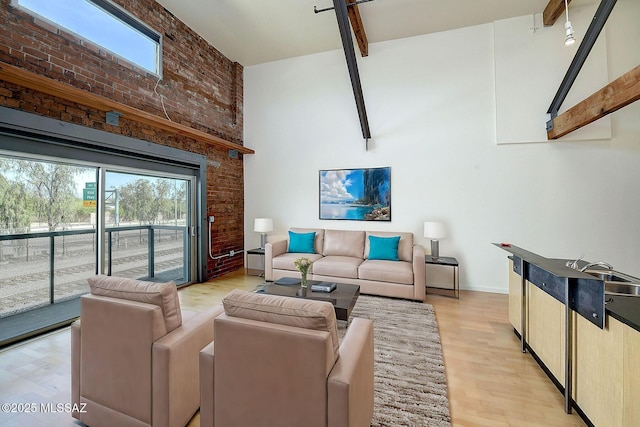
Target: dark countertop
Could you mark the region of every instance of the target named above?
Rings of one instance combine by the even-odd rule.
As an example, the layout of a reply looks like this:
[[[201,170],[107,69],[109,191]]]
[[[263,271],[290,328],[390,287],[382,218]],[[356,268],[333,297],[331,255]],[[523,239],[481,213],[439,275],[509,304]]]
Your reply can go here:
[[[615,295],[605,294],[605,305],[606,313],[625,324],[640,332],[640,297]]]
[[[640,332],[640,297],[615,295],[605,294],[605,311],[608,315]],[[593,276],[565,266],[567,260],[546,258],[513,245],[509,246],[505,246],[499,243],[494,243],[494,245],[521,258],[525,258],[529,261],[560,277],[581,278],[588,278],[593,279]],[[586,265],[587,261],[582,261],[581,264]]]

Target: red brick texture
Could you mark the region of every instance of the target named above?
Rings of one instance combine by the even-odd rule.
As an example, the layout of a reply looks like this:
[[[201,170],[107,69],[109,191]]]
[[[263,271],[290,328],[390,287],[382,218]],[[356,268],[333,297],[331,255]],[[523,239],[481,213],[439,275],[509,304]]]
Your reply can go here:
[[[163,77],[156,90],[165,97],[164,101],[167,112],[172,121],[242,144],[243,128],[243,66],[229,60],[154,0],[113,0],[163,36],[162,66]],[[155,92],[157,77],[80,38],[32,16],[11,5],[11,0],[0,0],[0,61],[11,64],[153,114],[165,117],[160,98]],[[207,155],[207,214],[215,216],[212,235],[212,254],[219,255],[243,248],[244,208],[243,155],[239,154],[237,159],[230,158],[227,150],[121,118],[118,126],[107,125],[102,112],[6,82],[0,80],[0,105],[113,133]],[[244,258],[241,252],[233,257],[222,258],[216,262],[209,260],[207,267],[209,278],[216,277],[243,267]]]

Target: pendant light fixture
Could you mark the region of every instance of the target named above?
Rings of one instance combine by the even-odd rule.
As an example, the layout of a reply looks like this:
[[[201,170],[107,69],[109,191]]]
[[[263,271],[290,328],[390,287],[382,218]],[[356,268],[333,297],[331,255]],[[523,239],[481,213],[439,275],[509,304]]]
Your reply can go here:
[[[576,41],[574,37],[572,25],[569,19],[568,5],[568,1],[564,0],[565,4],[566,19],[565,26],[565,30],[566,34],[565,39],[565,45],[568,46],[573,45]]]

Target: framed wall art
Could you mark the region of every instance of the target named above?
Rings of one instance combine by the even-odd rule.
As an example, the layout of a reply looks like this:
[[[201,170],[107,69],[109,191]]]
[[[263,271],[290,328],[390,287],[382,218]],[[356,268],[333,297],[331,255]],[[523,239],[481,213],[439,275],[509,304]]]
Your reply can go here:
[[[383,167],[379,168],[347,169],[319,170],[319,219],[325,219],[371,221],[391,221],[391,194],[390,167]]]

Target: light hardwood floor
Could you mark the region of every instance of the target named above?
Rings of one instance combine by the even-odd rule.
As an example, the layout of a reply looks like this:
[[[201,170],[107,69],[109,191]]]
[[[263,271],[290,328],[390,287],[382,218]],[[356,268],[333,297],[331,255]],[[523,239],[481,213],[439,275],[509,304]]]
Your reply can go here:
[[[462,291],[459,300],[442,296],[428,295],[427,302],[435,307],[442,343],[449,390],[450,406],[453,426],[521,426],[585,426],[577,415],[564,414],[562,396],[530,356],[519,351],[519,344],[508,321],[508,295]],[[70,330],[66,328],[0,351],[0,403],[12,402],[29,403],[68,403],[70,392]],[[233,288],[252,289],[263,280],[239,271],[219,279],[181,289],[179,293],[182,308],[200,311],[219,301]],[[78,426],[76,422],[66,413],[9,414],[0,412],[0,427],[45,426]],[[199,427],[199,418],[197,413],[188,426]]]

